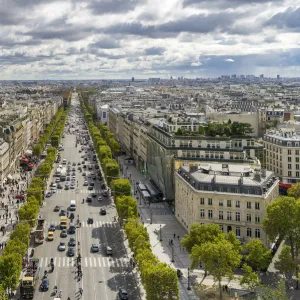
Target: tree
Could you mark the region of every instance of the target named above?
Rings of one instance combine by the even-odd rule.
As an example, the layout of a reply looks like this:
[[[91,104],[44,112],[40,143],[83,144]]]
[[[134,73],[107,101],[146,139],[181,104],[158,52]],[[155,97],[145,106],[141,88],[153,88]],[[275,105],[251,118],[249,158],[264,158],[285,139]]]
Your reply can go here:
[[[38,174],[42,177],[46,179],[48,179],[50,177],[51,171],[51,166],[47,163],[45,163],[41,165],[38,170]]]
[[[20,254],[16,253],[11,253],[7,255],[5,255],[0,257],[0,273],[1,283],[4,289],[8,289],[11,291],[16,289],[19,282],[19,279],[22,268],[22,257]]]
[[[111,152],[111,148],[110,150],[109,146],[101,146],[99,150],[99,157],[101,162],[105,159],[109,158],[110,160],[112,157]]]
[[[125,195],[130,196],[131,194],[131,190],[132,188],[129,180],[127,179],[120,179],[122,178],[114,180],[113,179],[112,185],[112,189],[114,193],[114,197],[123,196]]]
[[[27,203],[25,204],[29,203],[29,200],[34,198],[36,202],[37,205],[41,205],[42,203],[43,196],[42,193],[42,189],[38,188],[31,188],[31,187],[27,189]]]
[[[287,296],[285,284],[283,280],[280,280],[277,285],[271,286],[264,286],[266,285],[261,286],[261,291],[260,295],[262,300],[289,300],[288,296]]]
[[[4,289],[1,283],[0,285],[0,300],[8,300],[8,298],[7,294]]]
[[[113,154],[116,155],[119,153],[120,153],[120,145],[114,138],[110,138],[109,141],[109,145]]]
[[[293,259],[291,255],[291,247],[286,245],[284,245],[278,257],[278,259],[279,260],[275,261],[275,267],[280,273],[284,275],[286,279],[290,280],[292,279],[292,275],[295,274],[297,264]]]
[[[43,150],[43,149],[42,145],[39,143],[35,145],[32,150],[33,155],[39,157],[41,154]]]
[[[184,236],[185,237],[181,239],[181,244],[185,247],[187,251],[191,253],[193,247],[196,245],[200,246],[204,243],[213,241],[219,237],[223,235],[223,232],[217,224],[199,225],[201,224],[192,224],[190,228],[190,232]]]
[[[206,242],[199,246],[197,245],[192,248],[191,258],[200,261],[205,264],[205,268],[213,277],[215,282],[218,282],[220,299],[222,299],[222,289],[221,282],[223,277],[227,277],[229,279],[233,279],[234,275],[234,270],[237,268],[241,261],[242,256],[239,251],[238,253],[233,245],[233,244],[223,238],[210,242]]]
[[[251,266],[244,264],[242,267],[243,272],[244,270],[243,276],[239,278],[240,283],[243,287],[252,291],[256,289],[259,285],[259,281],[258,274],[252,270]]]
[[[250,264],[253,269],[258,270],[266,270],[269,265],[272,259],[272,251],[265,248],[265,247],[260,239],[254,238],[253,238],[245,245],[245,249],[248,253],[245,258],[248,263]]]
[[[39,189],[43,190],[45,187],[45,181],[43,181],[43,179],[41,177],[37,176],[33,178],[31,184],[30,183],[30,188],[35,189]]]
[[[289,197],[292,197],[296,199],[296,200],[300,198],[300,182],[298,183],[297,183],[293,185],[289,188],[287,192]]]
[[[17,239],[9,239],[7,243],[4,250],[2,255],[7,255],[11,253],[17,253],[21,255],[22,258],[26,253],[28,244],[24,244],[21,240]]]
[[[272,203],[267,206],[267,213],[265,218],[263,221],[263,227],[267,235],[271,241],[275,241],[276,237],[287,240],[290,246],[292,258],[295,262],[299,252],[300,242],[300,200],[296,200],[292,197],[282,197],[284,196],[276,198]],[[298,277],[298,264],[296,267],[295,276]],[[297,280],[296,282],[296,288],[300,287]]]
[[[111,182],[115,179],[120,177],[120,168],[118,164],[115,160],[111,159],[110,159],[105,163],[104,167],[107,180],[108,184],[110,185]]]
[[[30,228],[29,224],[23,222],[16,225],[15,230],[12,231],[10,235],[10,240],[14,240],[15,239],[20,240],[23,244],[28,245],[29,245],[30,235],[31,228]]]
[[[26,221],[30,221],[32,225],[34,223],[36,218],[39,211],[39,206],[30,205],[26,205],[29,203],[26,203],[26,204],[21,207],[20,206],[19,213],[19,217],[21,221],[26,220]]]
[[[138,210],[136,200],[130,196],[117,196],[115,200],[116,206],[118,213],[118,215],[121,220],[136,219],[137,219],[138,215]]]
[[[178,128],[178,129],[175,134],[177,136],[182,136],[183,134],[183,132],[181,128]]]

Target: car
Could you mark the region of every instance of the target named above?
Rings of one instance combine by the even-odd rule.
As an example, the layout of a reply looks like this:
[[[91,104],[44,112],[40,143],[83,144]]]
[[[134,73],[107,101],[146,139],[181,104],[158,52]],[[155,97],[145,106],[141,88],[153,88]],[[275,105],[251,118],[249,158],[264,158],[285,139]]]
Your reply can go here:
[[[63,189],[63,186],[60,184],[58,184],[57,187],[59,189]]]
[[[97,200],[100,201],[104,200],[103,199],[100,195]]]
[[[106,209],[102,208],[100,210],[100,214],[102,215],[106,215]]]
[[[86,172],[83,172],[82,175],[85,176],[86,176]]]
[[[93,177],[92,175],[92,179],[95,180],[98,178],[94,175]]]
[[[57,204],[54,208],[54,211],[57,212],[61,209],[60,208]]]
[[[86,200],[86,202],[92,202],[92,199],[89,195]]]
[[[87,223],[88,224],[93,224],[93,218],[88,218]]]
[[[118,294],[119,299],[122,300],[128,300],[129,298],[128,299],[128,294],[127,292],[124,288],[120,288]]]
[[[71,174],[72,176],[76,176],[76,172],[75,174],[74,170]]]
[[[81,165],[80,167],[79,165],[78,169],[81,173],[82,170]]]
[[[70,188],[70,186],[69,185],[65,185],[65,190],[69,190]]]
[[[60,178],[58,178],[60,177],[56,178],[55,182],[57,183],[60,182]]]
[[[76,180],[76,176],[74,174],[71,178],[71,179]]]
[[[47,239],[49,240],[47,241],[53,241],[54,237],[54,232],[49,230]]]
[[[43,278],[41,284],[40,288],[42,292],[43,291],[48,291],[49,287],[49,279],[47,278]]]
[[[77,163],[73,162],[72,166],[76,166],[76,164]]]
[[[73,257],[75,254],[75,248],[73,247],[69,247],[67,253],[68,256]]]
[[[70,187],[71,189],[75,189],[75,184],[73,182]]]
[[[50,231],[54,232],[56,230],[56,226],[54,224],[50,224],[49,229],[49,233]]]
[[[83,150],[79,149],[79,153],[83,152],[81,151]]]
[[[76,245],[76,241],[74,237],[71,237],[68,243],[70,245],[68,246],[75,247]]]
[[[66,179],[68,181],[70,181],[70,176],[67,176]]]
[[[69,219],[71,219],[71,220],[75,218],[75,216],[73,212],[69,214]]]
[[[51,187],[52,193],[56,193],[57,192],[57,188],[56,187],[52,187],[52,189]]]
[[[96,198],[97,196],[94,192],[92,195],[93,198]]]
[[[88,188],[88,190],[93,190],[93,186],[89,185]]]
[[[106,190],[108,189],[104,190],[102,194],[103,194],[104,197],[107,197],[108,195],[108,190]]]
[[[86,169],[86,165],[84,163],[83,168]]]
[[[70,225],[69,230],[69,234],[75,234],[76,230],[76,229],[75,225]]]
[[[96,244],[92,244],[91,248],[91,252],[99,252],[99,246]]]
[[[95,169],[99,169],[99,165],[95,165]]]
[[[106,255],[111,256],[112,256],[112,252],[113,254],[112,249],[110,246],[105,246],[105,251]]]
[[[68,165],[71,165],[71,162],[68,162]]]
[[[91,170],[93,169],[92,165],[89,165],[88,169]]]
[[[61,208],[60,215],[61,216],[66,216],[66,209],[65,208]]]
[[[67,163],[66,159],[63,159],[62,163],[65,164]]]
[[[89,182],[85,180],[83,186],[88,186],[89,184],[87,183]]]
[[[76,170],[75,166],[74,168],[73,166],[72,171],[75,172]]]
[[[52,193],[51,192],[47,192],[46,197],[48,198],[52,196]]]
[[[66,243],[61,241],[58,247],[58,250],[61,251],[65,251],[66,249]]]
[[[67,230],[65,229],[63,229],[60,234],[60,237],[64,238],[67,237]]]
[[[96,184],[94,182],[90,182],[90,185],[93,186]]]

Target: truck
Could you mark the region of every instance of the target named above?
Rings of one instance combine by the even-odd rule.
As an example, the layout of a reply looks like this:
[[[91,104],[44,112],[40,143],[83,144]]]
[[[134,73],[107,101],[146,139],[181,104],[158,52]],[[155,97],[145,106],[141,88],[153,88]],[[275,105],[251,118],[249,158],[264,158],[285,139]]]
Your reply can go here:
[[[39,259],[37,258],[34,258],[30,259],[25,273],[21,280],[20,286],[21,298],[24,299],[33,299],[36,286],[37,283],[39,279],[40,273]]]
[[[67,180],[66,179],[67,171],[66,167],[63,167],[61,170],[60,176],[60,180],[63,181]]]
[[[67,229],[67,221],[68,221],[67,217],[63,216],[61,216],[60,219],[60,228],[63,229]]]
[[[34,232],[34,240],[36,244],[42,244],[44,241],[44,227],[45,219],[43,218],[38,218],[37,220],[37,224],[36,228]]]

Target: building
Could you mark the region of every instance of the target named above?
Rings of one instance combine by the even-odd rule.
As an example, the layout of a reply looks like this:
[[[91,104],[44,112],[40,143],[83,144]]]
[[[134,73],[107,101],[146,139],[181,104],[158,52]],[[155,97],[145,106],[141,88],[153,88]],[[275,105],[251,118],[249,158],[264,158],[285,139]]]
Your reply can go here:
[[[262,222],[266,214],[266,208],[279,194],[279,182],[274,173],[265,169],[252,169],[249,165],[210,163],[200,163],[202,164],[188,165],[181,166],[175,174],[175,215],[179,222],[188,230],[192,224],[196,223],[201,224],[218,224],[225,233],[233,231],[242,243],[247,241],[251,238],[260,238],[266,246],[270,246],[268,239],[262,228]]]
[[[266,165],[267,169],[272,170],[279,178],[282,183],[286,184],[290,184],[295,183],[300,181],[300,134],[290,129],[286,131],[270,131],[269,133],[265,134],[263,138],[266,151]]]
[[[0,139],[0,186],[3,186],[5,179],[8,176],[9,172],[10,159],[9,144],[2,139]]]

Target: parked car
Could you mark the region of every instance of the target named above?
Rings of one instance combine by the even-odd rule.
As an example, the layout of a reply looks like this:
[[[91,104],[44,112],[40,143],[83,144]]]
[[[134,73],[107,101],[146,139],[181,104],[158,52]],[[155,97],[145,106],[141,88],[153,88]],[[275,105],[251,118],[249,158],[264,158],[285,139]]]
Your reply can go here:
[[[61,251],[65,251],[66,247],[66,246],[65,242],[63,242],[61,241],[58,247],[58,250]]]
[[[120,288],[118,294],[120,300],[128,300],[129,298],[128,299],[128,295],[127,291],[123,288]]]

